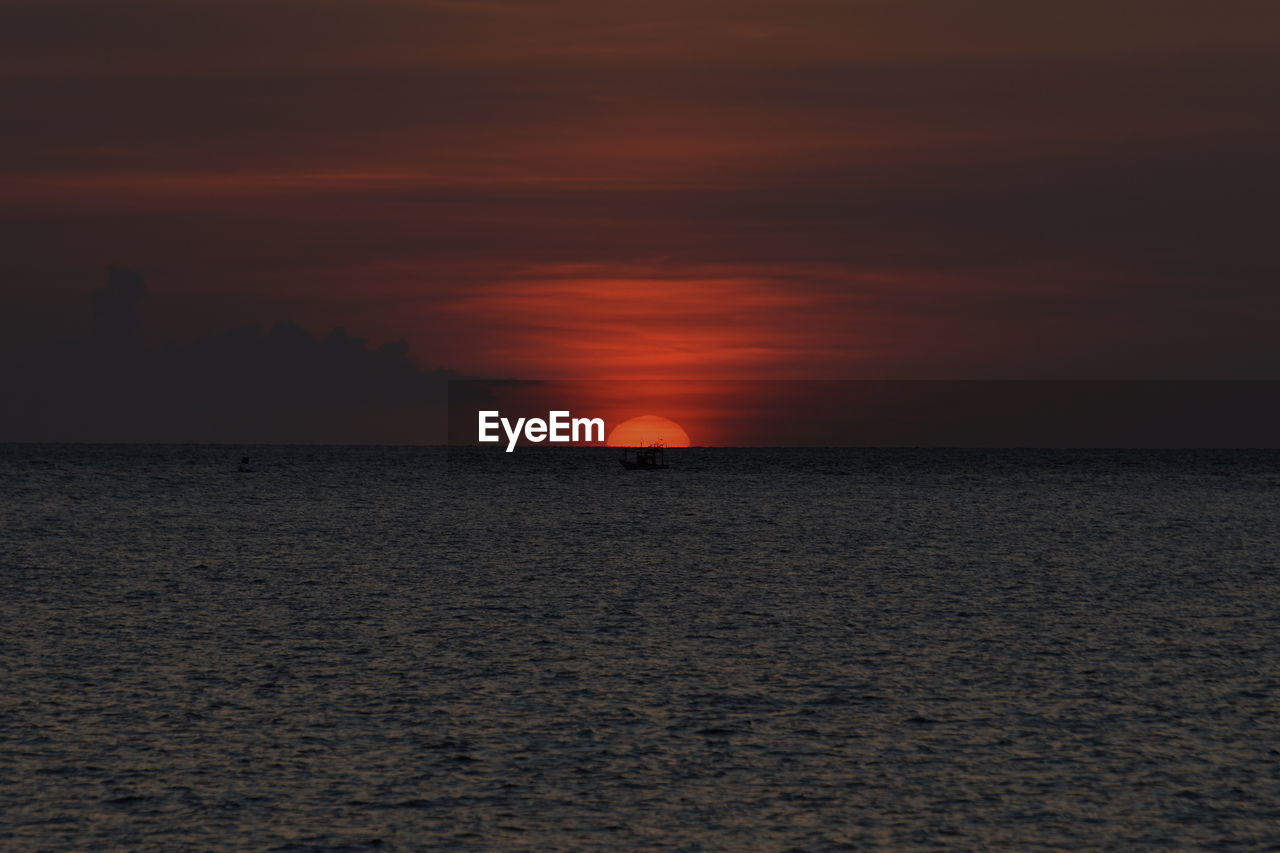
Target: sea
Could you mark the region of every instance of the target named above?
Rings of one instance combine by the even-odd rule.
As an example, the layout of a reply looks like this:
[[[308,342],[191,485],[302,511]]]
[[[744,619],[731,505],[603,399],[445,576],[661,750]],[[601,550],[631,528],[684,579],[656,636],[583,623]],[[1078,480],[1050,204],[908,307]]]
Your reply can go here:
[[[1280,451],[794,449],[670,449],[668,471],[627,471],[604,449],[32,445],[0,446],[0,849],[17,851],[772,850],[1280,850]]]

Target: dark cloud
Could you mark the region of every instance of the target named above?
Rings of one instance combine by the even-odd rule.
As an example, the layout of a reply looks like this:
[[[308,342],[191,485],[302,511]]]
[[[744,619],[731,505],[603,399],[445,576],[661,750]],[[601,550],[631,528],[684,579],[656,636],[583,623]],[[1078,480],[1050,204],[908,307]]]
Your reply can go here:
[[[215,333],[188,343],[161,348],[141,347],[140,303],[147,288],[137,273],[112,267],[107,285],[93,294],[94,323],[91,335],[33,353],[7,377],[9,390],[1,440],[306,442],[440,444],[447,381],[457,375],[445,370],[423,371],[410,360],[408,345],[401,339],[376,347],[337,328],[318,338],[293,322],[281,321],[266,331],[252,326]]]
[[[184,0],[180,3],[155,0],[1,0],[0,37],[5,66],[30,73],[75,69],[105,72],[142,68],[239,70],[277,68],[463,65],[579,59],[612,65],[703,56],[717,62],[751,62],[763,57],[831,59],[858,57],[1130,52],[1190,45],[1239,48],[1268,42],[1267,23],[1275,24],[1275,6],[1267,0],[1221,0],[1209,11],[1197,0],[1082,0],[1067,4],[1034,4],[1013,0],[655,0],[644,5],[577,0]]]
[[[145,282],[135,272],[119,267],[111,267],[108,271],[108,282],[106,286],[93,294],[95,344],[110,352],[132,349],[139,345],[140,304],[146,292]]]

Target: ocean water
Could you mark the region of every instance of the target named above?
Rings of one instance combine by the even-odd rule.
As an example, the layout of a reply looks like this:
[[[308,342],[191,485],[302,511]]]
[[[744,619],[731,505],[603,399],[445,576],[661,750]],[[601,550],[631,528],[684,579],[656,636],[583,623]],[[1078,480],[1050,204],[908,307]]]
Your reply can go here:
[[[1280,452],[673,450],[669,472],[624,472],[608,451],[267,447],[113,447],[0,445],[0,848],[19,850],[515,850],[1280,850]]]

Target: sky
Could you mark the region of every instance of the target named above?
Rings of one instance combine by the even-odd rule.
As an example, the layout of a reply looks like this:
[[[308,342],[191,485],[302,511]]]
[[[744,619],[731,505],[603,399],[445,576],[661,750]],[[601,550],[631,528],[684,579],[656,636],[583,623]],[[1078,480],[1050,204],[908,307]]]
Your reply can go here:
[[[1275,214],[1280,188],[1280,6],[1269,0],[1123,0],[1028,3],[1023,0],[593,0],[0,0],[0,375],[12,390],[0,440],[416,441],[436,433],[440,383],[449,378],[828,380],[877,379],[1280,379]]]

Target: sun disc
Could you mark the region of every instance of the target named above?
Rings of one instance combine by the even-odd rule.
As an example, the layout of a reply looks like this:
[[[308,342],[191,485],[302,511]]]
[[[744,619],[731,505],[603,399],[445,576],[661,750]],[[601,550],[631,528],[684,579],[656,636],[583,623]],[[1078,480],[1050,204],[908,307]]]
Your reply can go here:
[[[689,447],[691,443],[688,433],[678,424],[667,418],[654,415],[645,415],[631,418],[620,423],[610,432],[606,444],[610,447],[641,447],[659,443],[667,447]]]

